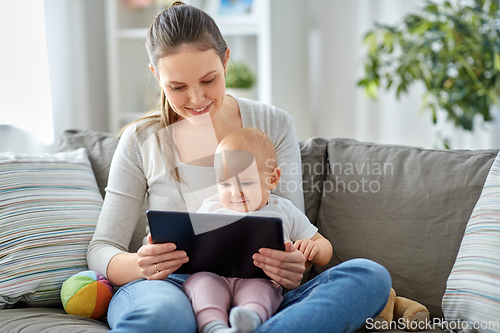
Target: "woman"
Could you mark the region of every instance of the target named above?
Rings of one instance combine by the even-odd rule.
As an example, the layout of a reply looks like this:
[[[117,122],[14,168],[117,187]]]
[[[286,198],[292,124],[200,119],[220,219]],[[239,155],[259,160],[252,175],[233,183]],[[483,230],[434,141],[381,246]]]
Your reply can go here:
[[[282,161],[282,186],[275,194],[288,198],[300,209],[305,209],[301,190],[287,190],[300,188],[301,175],[291,170],[300,166],[300,153],[292,119],[283,111],[255,101],[237,99],[225,95],[225,76],[230,52],[214,21],[203,11],[177,2],[155,18],[149,30],[146,45],[151,61],[150,67],[162,89],[162,108],[133,123],[124,130],[111,164],[106,196],[94,236],[89,246],[88,259],[89,267],[105,275],[115,285],[122,286],[111,301],[108,312],[108,322],[113,332],[196,332],[196,325],[190,302],[182,291],[182,284],[188,276],[175,274],[176,269],[189,260],[183,251],[176,250],[174,244],[152,244],[150,236],[137,253],[128,253],[128,244],[135,228],[146,194],[150,209],[195,212],[205,198],[216,193],[213,155],[218,142],[227,134],[243,127],[255,127],[269,135],[275,145],[278,161]],[[254,256],[255,264],[274,280],[291,291],[286,293],[277,314],[261,326],[257,332],[327,331],[338,332],[353,331],[382,310],[389,295],[390,279],[385,268],[366,260],[355,260],[341,264],[299,287],[306,265],[305,258],[291,243],[287,243],[284,251],[262,249]]]

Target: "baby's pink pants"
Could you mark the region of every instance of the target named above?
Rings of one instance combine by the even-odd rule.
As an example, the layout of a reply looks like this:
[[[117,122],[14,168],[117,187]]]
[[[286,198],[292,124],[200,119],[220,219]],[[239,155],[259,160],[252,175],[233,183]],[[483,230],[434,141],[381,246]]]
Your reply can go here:
[[[228,317],[228,313],[231,307],[236,306],[240,306],[254,311],[259,315],[263,323],[272,316],[279,306],[282,300],[282,289],[280,285],[274,281],[265,279],[253,279],[225,278],[209,272],[200,272],[192,275],[183,283],[184,291],[191,301],[199,332],[208,323],[217,320],[222,321],[229,324]]]

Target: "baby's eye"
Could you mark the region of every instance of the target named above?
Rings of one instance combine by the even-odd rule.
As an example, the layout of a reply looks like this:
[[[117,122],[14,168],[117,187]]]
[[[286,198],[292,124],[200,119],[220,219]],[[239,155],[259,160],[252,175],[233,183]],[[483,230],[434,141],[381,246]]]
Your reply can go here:
[[[254,184],[254,182],[243,182],[242,185],[245,186],[250,186]]]
[[[228,183],[219,183],[219,186],[224,187],[228,187],[231,185]]]

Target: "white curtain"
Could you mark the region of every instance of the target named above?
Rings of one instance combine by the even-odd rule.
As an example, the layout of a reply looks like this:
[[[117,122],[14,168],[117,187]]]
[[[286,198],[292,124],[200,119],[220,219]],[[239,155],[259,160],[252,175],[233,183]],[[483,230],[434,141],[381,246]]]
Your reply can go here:
[[[60,135],[64,130],[77,128],[104,131],[108,130],[106,45],[104,0],[27,0],[7,1],[1,0],[0,5],[0,39],[2,43],[2,51],[0,55],[0,132],[0,151],[12,151],[20,153],[40,153],[57,151]]]
[[[43,1],[35,0],[26,0],[22,1],[0,1],[0,38],[2,45],[2,51],[0,55],[0,125],[1,150],[6,150],[10,147],[23,145],[37,150],[54,143],[54,134],[52,118],[52,107],[46,41],[44,9]]]
[[[343,137],[380,143],[413,145],[428,148],[438,147],[442,142],[439,136],[451,138],[452,148],[500,148],[500,112],[494,110],[496,117],[495,123],[486,125],[479,120],[473,135],[469,132],[457,129],[447,123],[441,113],[438,127],[432,124],[430,113],[426,112],[420,114],[421,97],[424,90],[422,86],[415,85],[410,89],[410,93],[402,96],[401,100],[396,100],[394,91],[385,92],[381,90],[379,99],[375,102],[366,100],[361,89],[356,86],[357,80],[362,77],[363,57],[366,51],[361,42],[365,33],[374,27],[375,22],[390,24],[399,23],[408,12],[416,12],[426,4],[424,0],[309,0],[309,7],[311,12],[310,55],[310,104],[314,119],[314,134],[328,138],[335,137]]]

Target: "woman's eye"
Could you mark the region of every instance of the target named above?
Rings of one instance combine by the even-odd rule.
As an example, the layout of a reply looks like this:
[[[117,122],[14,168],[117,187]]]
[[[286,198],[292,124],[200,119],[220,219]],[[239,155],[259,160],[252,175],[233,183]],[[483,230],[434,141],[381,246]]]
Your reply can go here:
[[[177,87],[171,86],[171,88],[170,86],[171,90],[176,91],[183,89],[185,87]]]
[[[203,84],[208,84],[212,83],[215,79],[215,77],[207,81],[202,81]]]

